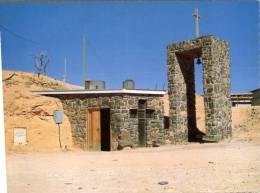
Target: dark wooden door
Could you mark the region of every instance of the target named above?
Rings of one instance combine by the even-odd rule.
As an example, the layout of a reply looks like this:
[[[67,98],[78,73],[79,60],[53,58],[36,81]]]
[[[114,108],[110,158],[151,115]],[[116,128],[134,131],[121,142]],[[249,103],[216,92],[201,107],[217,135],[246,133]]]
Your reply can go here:
[[[139,146],[143,147],[146,146],[146,136],[147,138],[146,133],[146,113],[147,101],[145,100],[139,100],[138,105],[138,129],[139,137],[138,135],[139,141]]]
[[[88,150],[96,151],[100,151],[101,149],[101,141],[100,118],[100,110],[98,109],[90,109],[88,112],[88,143]]]
[[[144,119],[139,119],[138,122],[138,129],[139,137],[138,135],[139,139],[139,146],[144,147],[146,146],[146,120]]]

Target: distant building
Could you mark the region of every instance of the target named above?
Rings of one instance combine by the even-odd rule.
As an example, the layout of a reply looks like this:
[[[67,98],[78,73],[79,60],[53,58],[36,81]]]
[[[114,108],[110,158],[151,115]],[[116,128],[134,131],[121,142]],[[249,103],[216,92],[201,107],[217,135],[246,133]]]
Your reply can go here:
[[[250,92],[254,93],[253,94],[252,105],[255,106],[260,106],[260,88],[259,88],[257,89],[256,89]]]
[[[253,96],[252,93],[237,93],[235,94],[231,94],[232,107],[248,106],[251,106],[252,104],[252,100]]]

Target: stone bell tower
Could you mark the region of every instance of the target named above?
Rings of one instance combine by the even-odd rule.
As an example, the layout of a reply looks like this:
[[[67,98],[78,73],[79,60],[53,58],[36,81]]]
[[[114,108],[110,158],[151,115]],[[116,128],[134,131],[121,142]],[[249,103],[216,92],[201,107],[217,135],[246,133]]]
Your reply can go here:
[[[206,132],[203,138],[204,140],[217,141],[231,136],[232,132],[231,123],[231,111],[230,88],[230,60],[229,47],[228,43],[213,36],[203,36],[198,38],[184,41],[168,45],[167,49],[168,51],[168,87],[170,107],[170,122],[171,138],[173,143],[179,143],[196,140],[199,132],[196,125],[195,92],[194,63],[194,58],[201,58],[203,67],[203,84],[204,96],[205,118],[205,124]]]

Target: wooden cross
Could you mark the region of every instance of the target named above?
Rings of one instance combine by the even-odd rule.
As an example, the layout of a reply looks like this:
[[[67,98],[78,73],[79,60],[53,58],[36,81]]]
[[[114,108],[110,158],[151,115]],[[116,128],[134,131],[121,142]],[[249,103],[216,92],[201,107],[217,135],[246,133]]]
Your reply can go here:
[[[199,36],[199,21],[200,17],[199,12],[197,7],[192,15],[195,17],[195,26],[196,38],[200,37]]]

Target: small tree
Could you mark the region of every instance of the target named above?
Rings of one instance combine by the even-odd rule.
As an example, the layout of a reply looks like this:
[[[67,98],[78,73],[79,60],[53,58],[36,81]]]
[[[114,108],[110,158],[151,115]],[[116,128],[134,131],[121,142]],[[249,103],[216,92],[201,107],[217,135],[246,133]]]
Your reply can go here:
[[[39,77],[41,73],[47,74],[46,73],[47,64],[50,62],[50,59],[48,55],[46,55],[48,54],[44,52],[40,52],[40,53],[34,56],[34,60],[35,64],[34,65],[37,71],[38,75],[38,77]]]

